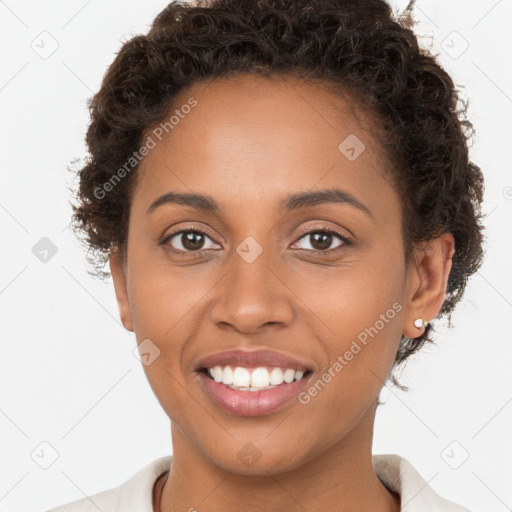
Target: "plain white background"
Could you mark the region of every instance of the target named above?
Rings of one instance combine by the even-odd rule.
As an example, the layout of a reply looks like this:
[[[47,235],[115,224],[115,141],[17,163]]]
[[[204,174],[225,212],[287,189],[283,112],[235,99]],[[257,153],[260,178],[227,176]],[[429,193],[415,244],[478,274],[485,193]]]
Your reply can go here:
[[[125,39],[146,31],[152,19],[168,3],[162,0],[139,2],[123,0],[22,2],[0,1],[1,63],[0,67],[1,137],[0,165],[2,184],[0,190],[1,251],[0,280],[0,510],[37,512],[119,485],[155,458],[172,453],[168,420],[148,385],[139,360],[134,356],[135,337],[121,326],[111,281],[104,283],[87,275],[84,252],[67,227],[71,215],[69,187],[75,182],[67,167],[73,159],[86,157],[84,139],[88,121],[86,101],[99,87],[101,78]],[[470,100],[470,115],[478,134],[470,156],[485,172],[486,258],[483,268],[470,280],[465,297],[452,319],[453,329],[439,325],[436,344],[411,360],[401,378],[411,391],[384,388],[375,428],[374,453],[397,453],[407,458],[439,494],[474,511],[501,512],[512,510],[512,446],[509,439],[512,423],[511,347],[512,279],[512,184],[511,159],[512,70],[510,66],[512,3],[508,0],[461,1],[419,0],[415,9],[422,46],[430,46]],[[45,264],[38,259],[32,249],[45,236],[56,246]],[[400,11],[408,2],[397,0],[392,5]]]

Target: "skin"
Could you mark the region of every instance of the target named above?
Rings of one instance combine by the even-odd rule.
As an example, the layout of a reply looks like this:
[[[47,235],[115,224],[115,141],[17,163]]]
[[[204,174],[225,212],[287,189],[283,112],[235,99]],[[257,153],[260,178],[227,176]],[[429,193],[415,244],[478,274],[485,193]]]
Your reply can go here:
[[[401,498],[381,484],[373,469],[371,450],[378,395],[392,367],[402,333],[414,339],[424,331],[413,326],[415,318],[435,319],[443,303],[454,250],[453,235],[446,234],[418,248],[409,264],[404,260],[399,196],[384,173],[386,158],[366,127],[373,119],[359,110],[356,119],[353,102],[335,96],[325,88],[290,78],[282,79],[240,76],[195,84],[173,100],[173,111],[193,96],[199,103],[147,154],[139,169],[131,204],[126,261],[115,251],[109,259],[121,318],[125,328],[136,333],[137,343],[149,338],[161,353],[145,370],[150,385],[171,421],[173,461],[170,473],[162,475],[154,489],[155,509],[167,512],[182,511],[289,511],[360,510],[399,511]],[[329,369],[365,328],[372,326],[397,301],[402,307],[351,361],[305,406],[297,401],[274,413],[256,417],[240,417],[220,410],[203,391],[194,368],[198,359],[215,352],[239,348],[250,350],[269,348],[308,362],[315,371],[313,382]],[[318,204],[284,214],[277,209],[278,200],[289,194],[337,187],[349,192],[370,209],[372,216],[345,203]],[[170,191],[209,194],[221,205],[218,214],[178,204],[166,203],[147,215],[147,209],[158,197]],[[207,231],[203,245],[182,257],[172,252],[188,248],[181,235],[162,243],[167,236],[182,229]],[[337,147],[350,134],[355,134],[367,147],[356,160],[350,162]],[[248,264],[235,250],[247,236],[253,237],[264,250],[254,262]],[[350,246],[334,235],[324,248],[301,228],[323,233],[326,226],[352,238]],[[262,456],[249,468],[236,454],[250,441]]]

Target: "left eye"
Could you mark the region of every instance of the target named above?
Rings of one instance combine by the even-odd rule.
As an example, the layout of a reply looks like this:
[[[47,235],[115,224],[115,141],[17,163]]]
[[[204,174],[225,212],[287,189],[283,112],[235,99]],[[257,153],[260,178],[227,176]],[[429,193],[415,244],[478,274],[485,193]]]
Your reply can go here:
[[[300,244],[302,240],[310,240],[309,244],[312,250],[320,251],[324,252],[328,249],[333,249],[337,248],[343,244],[349,245],[349,240],[336,232],[330,231],[316,230],[305,233],[299,240],[298,244]],[[336,238],[341,241],[333,247],[330,246]],[[309,247],[301,246],[300,249],[309,249]]]

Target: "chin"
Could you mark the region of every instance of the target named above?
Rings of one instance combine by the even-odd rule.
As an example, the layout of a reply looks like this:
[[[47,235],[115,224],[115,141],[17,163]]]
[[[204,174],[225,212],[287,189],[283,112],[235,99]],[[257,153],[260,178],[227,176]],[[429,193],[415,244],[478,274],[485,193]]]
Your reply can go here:
[[[224,450],[221,443],[216,444],[214,450],[209,449],[203,450],[204,456],[215,466],[225,471],[239,475],[258,477],[267,477],[272,474],[276,475],[297,469],[306,464],[312,458],[303,445],[289,438],[287,445],[284,439],[274,439],[271,443],[268,438],[253,442],[246,440],[250,437],[246,435],[240,440],[235,436],[226,441]],[[302,448],[299,453],[297,447]]]

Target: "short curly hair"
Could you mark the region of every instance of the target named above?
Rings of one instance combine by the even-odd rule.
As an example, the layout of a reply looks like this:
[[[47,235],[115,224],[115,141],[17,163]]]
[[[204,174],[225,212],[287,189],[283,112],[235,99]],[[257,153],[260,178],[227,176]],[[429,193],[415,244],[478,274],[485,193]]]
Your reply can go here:
[[[350,93],[375,115],[384,128],[376,138],[392,162],[392,178],[402,201],[404,250],[408,261],[416,244],[449,231],[455,238],[455,250],[444,303],[438,316],[447,315],[450,323],[452,310],[462,297],[468,278],[480,268],[483,258],[483,232],[481,208],[484,185],[481,169],[469,160],[468,149],[475,130],[467,118],[467,103],[460,98],[452,80],[433,55],[419,45],[412,28],[414,24],[411,14],[397,16],[384,0],[197,0],[193,3],[173,1],[156,16],[147,35],[138,35],[125,42],[104,75],[100,89],[88,102],[91,119],[86,136],[89,156],[77,173],[79,181],[73,213],[73,228],[88,248],[87,258],[95,275],[108,276],[103,270],[114,248],[125,254],[131,196],[138,164],[105,193],[105,184],[110,182],[140,146],[147,130],[168,117],[170,102],[177,93],[199,81],[242,74],[263,74],[267,76],[298,76],[304,80],[320,81],[338,91]],[[402,336],[392,371],[424,345],[433,326],[430,322],[421,336],[412,339]]]

